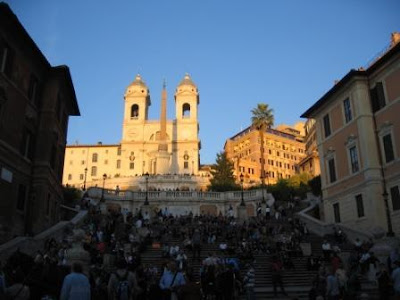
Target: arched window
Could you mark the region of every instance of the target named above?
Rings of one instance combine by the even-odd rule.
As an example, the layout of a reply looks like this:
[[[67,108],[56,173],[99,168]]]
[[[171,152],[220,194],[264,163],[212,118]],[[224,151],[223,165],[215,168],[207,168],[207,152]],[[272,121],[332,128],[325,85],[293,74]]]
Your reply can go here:
[[[185,118],[190,118],[190,105],[188,103],[184,103],[186,104],[183,104],[182,111],[182,117]]]
[[[92,166],[91,171],[91,176],[97,176],[97,167],[96,166]]]
[[[98,160],[98,154],[97,153],[93,153],[92,156],[92,162],[97,162]]]
[[[139,106],[137,104],[133,104],[131,107],[131,118],[138,118],[139,114]]]

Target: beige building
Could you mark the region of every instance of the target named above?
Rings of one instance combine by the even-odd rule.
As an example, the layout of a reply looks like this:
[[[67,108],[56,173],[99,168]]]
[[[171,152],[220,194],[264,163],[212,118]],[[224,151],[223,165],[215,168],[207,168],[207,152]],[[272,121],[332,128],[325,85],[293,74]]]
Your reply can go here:
[[[308,119],[304,125],[305,131],[305,136],[304,140],[306,145],[306,155],[299,163],[299,172],[304,172],[309,174],[314,177],[320,175],[320,164],[317,144],[316,139],[316,127],[314,119]]]
[[[151,103],[150,93],[148,88],[139,74],[127,88],[124,95],[124,117],[122,127],[122,139],[120,143],[115,145],[67,145],[64,168],[63,183],[78,187],[98,185],[102,184],[103,177],[106,173],[106,186],[112,187],[120,184],[120,189],[138,189],[141,181],[136,179],[147,173],[154,177],[160,175],[178,175],[182,176],[199,175],[199,152],[200,148],[198,114],[199,96],[198,89],[187,73],[176,89],[175,94],[175,110],[176,118],[172,120],[166,120],[166,111],[167,93],[164,85],[161,97],[161,111],[159,120],[148,120],[148,114]],[[195,184],[191,184],[189,188],[194,188]]]
[[[400,161],[399,156],[400,142],[400,51],[399,34],[394,34],[392,41],[386,52],[373,63],[365,69],[352,70],[338,82],[310,108],[301,117],[314,118],[316,122],[317,141],[321,165],[321,175],[325,221],[329,223],[341,223],[355,228],[372,232],[386,231],[400,233]]]
[[[304,123],[300,122],[294,126],[280,125],[275,129],[267,129],[264,135],[264,158],[265,184],[272,184],[276,183],[278,179],[282,178],[286,179],[297,173],[297,164],[305,157],[304,130]],[[228,158],[232,160],[234,164],[234,174],[239,181],[240,174],[243,174],[245,186],[257,185],[261,183],[261,167],[260,136],[258,131],[252,127],[248,127],[226,141],[224,148]]]

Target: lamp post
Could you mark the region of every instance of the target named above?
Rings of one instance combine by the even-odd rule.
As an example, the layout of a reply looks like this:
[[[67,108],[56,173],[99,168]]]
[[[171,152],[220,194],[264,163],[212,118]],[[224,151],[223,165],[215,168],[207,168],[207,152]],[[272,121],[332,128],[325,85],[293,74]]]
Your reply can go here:
[[[103,177],[103,186],[101,198],[101,202],[104,202],[104,193],[105,185],[105,181],[107,177],[107,175],[105,172],[102,177]]]
[[[86,183],[87,173],[88,169],[86,167],[84,170],[84,178],[83,191],[87,190],[86,189]]]
[[[262,174],[260,178],[261,180],[262,196],[262,201],[263,205],[265,203],[264,192],[264,187],[265,183],[264,181],[264,177]]]
[[[242,173],[240,174],[241,190],[241,201],[240,206],[245,206],[244,199],[244,194],[243,187],[244,177]]]
[[[148,181],[149,175],[148,171],[145,175],[146,191],[145,196],[145,200],[144,205],[149,205],[148,196]]]
[[[386,190],[387,189],[385,189],[382,195],[384,200],[385,208],[386,212],[387,222],[388,229],[387,236],[392,237],[394,236],[394,232],[393,232],[391,219],[389,207],[388,202],[388,194]]]

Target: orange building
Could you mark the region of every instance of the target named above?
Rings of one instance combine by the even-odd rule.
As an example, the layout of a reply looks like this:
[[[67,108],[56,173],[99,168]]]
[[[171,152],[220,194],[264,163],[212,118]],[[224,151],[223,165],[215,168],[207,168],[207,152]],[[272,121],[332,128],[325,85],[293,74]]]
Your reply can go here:
[[[400,63],[400,33],[392,34],[392,43],[381,56],[365,69],[352,70],[338,82],[301,116],[316,119],[317,142],[321,163],[321,175],[323,198],[323,208],[325,221],[329,223],[342,223],[356,228],[374,233],[385,232],[393,232],[400,233],[400,161],[399,157],[400,145]]]
[[[296,173],[298,164],[305,157],[305,145],[303,141],[304,137],[302,133],[304,123],[300,122],[293,127],[283,125],[277,126],[281,130],[275,129],[267,129],[264,135],[264,158],[265,184],[275,184],[279,178],[287,179]],[[239,182],[240,173],[244,175],[244,186],[248,186],[261,184],[262,179],[261,168],[260,136],[258,131],[252,127],[248,127],[226,141],[224,148],[228,159],[232,160],[234,164],[234,174]]]
[[[314,119],[308,119],[305,124],[305,136],[304,140],[306,145],[306,155],[299,163],[299,172],[304,172],[309,174],[313,177],[320,175],[320,164],[318,151],[316,139],[316,128]]]

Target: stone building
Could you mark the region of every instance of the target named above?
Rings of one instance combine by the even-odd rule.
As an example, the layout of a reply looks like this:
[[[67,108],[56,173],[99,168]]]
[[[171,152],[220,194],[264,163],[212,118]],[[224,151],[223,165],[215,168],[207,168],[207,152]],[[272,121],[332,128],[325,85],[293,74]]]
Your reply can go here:
[[[297,165],[305,157],[304,130],[304,123],[300,122],[294,126],[280,125],[273,129],[266,129],[264,136],[264,158],[265,184],[275,184],[281,177],[286,179],[297,173]],[[244,186],[258,185],[262,182],[261,171],[260,137],[258,131],[250,126],[227,140],[224,147],[227,157],[233,161],[234,165],[234,174],[238,181],[241,174],[243,174]]]
[[[68,145],[66,150],[63,183],[75,186],[79,188],[103,184],[107,187],[114,188],[118,185],[120,189],[144,189],[144,183],[142,175],[149,174],[152,188],[174,188],[195,189],[199,187],[199,164],[200,160],[199,153],[200,148],[198,115],[199,95],[198,89],[187,73],[176,89],[175,94],[175,120],[166,120],[166,112],[167,94],[165,84],[162,90],[160,120],[149,120],[148,114],[151,101],[149,89],[139,74],[135,79],[126,89],[124,97],[124,117],[122,127],[122,139],[119,144],[111,145]],[[185,186],[178,186],[178,177],[185,176]]]
[[[80,114],[70,73],[67,66],[60,66],[52,67],[6,3],[0,3],[0,225],[0,240],[5,240],[15,235],[30,234],[39,232],[58,222],[58,210],[62,197],[62,187],[61,183],[64,159],[65,145],[69,116]]]
[[[350,227],[374,233],[393,232],[400,233],[400,160],[399,156],[400,146],[400,55],[400,33],[392,35],[392,43],[369,67],[351,70],[301,116],[308,118],[314,118],[316,122],[317,143],[320,157],[321,175],[323,198],[323,209],[326,223],[341,223]]]
[[[304,172],[309,174],[313,177],[320,175],[320,164],[317,144],[316,139],[316,127],[314,119],[308,119],[305,124],[304,129],[305,127],[305,137],[304,139],[306,147],[306,155],[298,164],[299,168],[299,172]]]

